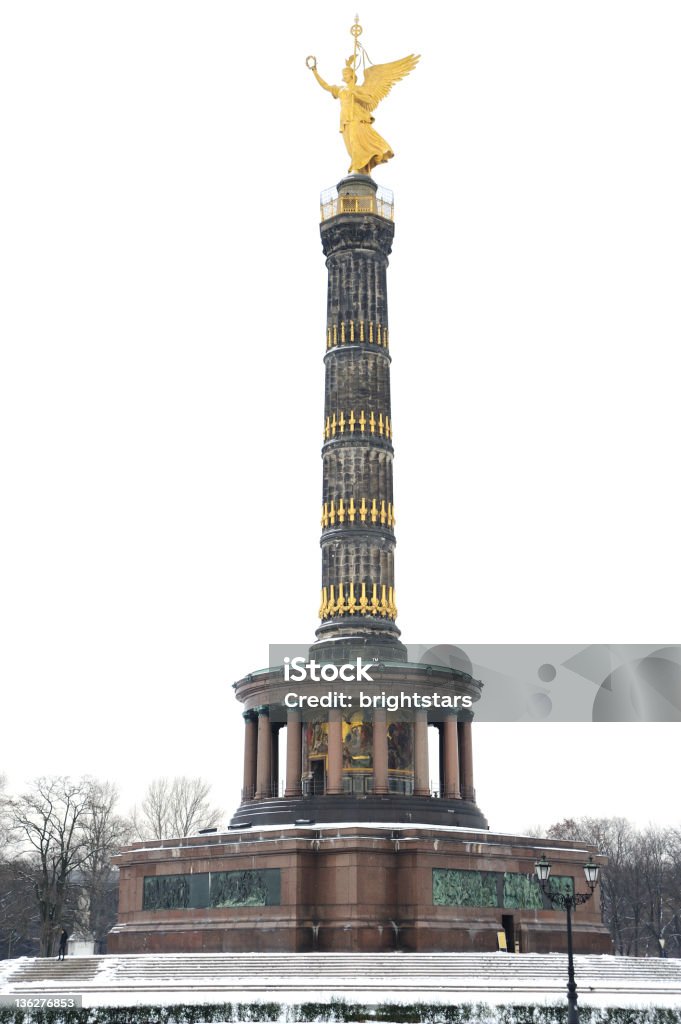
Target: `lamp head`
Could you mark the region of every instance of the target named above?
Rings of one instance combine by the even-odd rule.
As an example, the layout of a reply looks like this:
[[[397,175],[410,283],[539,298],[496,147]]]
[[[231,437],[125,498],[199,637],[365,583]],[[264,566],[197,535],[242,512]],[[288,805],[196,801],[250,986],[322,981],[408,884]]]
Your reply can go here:
[[[592,890],[595,888],[598,882],[600,869],[598,865],[593,862],[591,857],[584,866],[584,871],[587,883]]]
[[[542,886],[548,881],[551,871],[551,865],[545,857],[535,862],[535,873],[538,880]]]

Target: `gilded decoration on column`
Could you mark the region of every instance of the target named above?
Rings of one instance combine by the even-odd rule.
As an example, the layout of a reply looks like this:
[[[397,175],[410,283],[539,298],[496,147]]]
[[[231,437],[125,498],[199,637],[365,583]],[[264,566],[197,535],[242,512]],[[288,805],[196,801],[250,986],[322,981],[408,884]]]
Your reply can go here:
[[[389,338],[387,326],[379,323],[360,321],[342,321],[339,326],[335,324],[327,328],[327,335],[326,348],[329,349],[350,344],[368,344],[388,349]]]
[[[340,100],[340,128],[346,148],[351,159],[349,174],[370,174],[374,167],[391,159],[394,154],[388,142],[379,135],[372,126],[375,120],[372,113],[396,83],[412,71],[419,60],[419,56],[412,54],[404,58],[384,64],[372,64],[359,38],[363,31],[357,16],[350,31],[354,38],[354,52],[346,61],[342,73],[344,85],[340,86],[328,84],[317,71],[317,62],[315,56],[309,56],[305,62],[321,87],[335,98]],[[361,68],[364,78],[362,84],[358,84],[357,73]]]
[[[324,529],[335,526],[337,522],[342,525],[347,522],[351,524],[378,525],[394,528],[396,520],[392,503],[384,500],[363,498],[356,502],[354,498],[346,499],[341,498],[336,501],[324,502],[322,506],[321,525]]]
[[[350,410],[349,412],[341,411],[327,416],[324,428],[323,435],[325,440],[349,434],[366,434],[382,437],[392,440],[392,425],[389,416],[381,412],[377,414],[372,410],[367,417],[363,409],[357,412]]]
[[[338,616],[361,614],[386,618],[394,621],[398,617],[393,586],[349,582],[322,588],[319,612],[319,619],[324,620]]]

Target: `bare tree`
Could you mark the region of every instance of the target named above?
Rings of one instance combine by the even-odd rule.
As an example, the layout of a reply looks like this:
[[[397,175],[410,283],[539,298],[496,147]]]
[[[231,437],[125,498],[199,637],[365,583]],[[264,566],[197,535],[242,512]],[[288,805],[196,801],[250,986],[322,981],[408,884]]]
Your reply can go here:
[[[91,814],[93,783],[89,778],[73,781],[66,777],[43,777],[36,780],[28,792],[9,801],[10,834],[16,848],[15,864],[24,880],[32,882],[38,909],[40,936],[40,956],[50,956],[56,931],[60,927],[67,902],[69,880],[74,871],[82,865],[87,853],[87,838],[85,828]]]
[[[602,878],[602,886],[604,918],[610,929],[614,941],[615,951],[623,955],[629,950],[632,936],[630,925],[632,895],[635,891],[635,872],[637,841],[637,832],[628,820],[619,818],[605,819],[606,823],[595,840],[600,849],[608,858],[608,863]]]
[[[636,835],[632,825],[626,819],[618,818],[609,819],[584,817],[577,819],[567,819],[552,826],[546,834],[549,838],[592,843],[608,858],[607,866],[601,873],[601,904],[604,921],[610,930],[617,953],[624,954],[628,952],[632,936],[631,922],[632,857]]]
[[[102,946],[108,932],[116,921],[118,889],[118,873],[112,864],[112,858],[132,837],[132,824],[116,812],[118,793],[116,787],[108,782],[93,782],[90,798],[90,812],[83,820],[84,853],[77,878],[80,888],[80,897],[78,901],[77,919],[80,930],[94,939],[97,948]]]
[[[171,784],[169,778],[163,777],[152,780],[141,805],[141,812],[134,808],[132,814],[132,819],[135,833],[139,839],[161,839],[169,837],[171,813],[170,806],[170,796]]]
[[[6,780],[4,776],[0,776],[0,958],[30,954],[36,952],[30,937],[36,932],[35,911],[35,902],[32,884],[26,881],[13,861],[9,844],[9,799],[5,793]]]
[[[200,778],[188,778],[183,776],[174,778],[171,793],[172,819],[171,826],[174,836],[186,836],[199,829],[215,827],[220,820],[222,813],[220,809],[210,807],[208,800],[211,785]]]
[[[649,825],[641,834],[638,855],[640,869],[644,910],[644,923],[647,953],[656,956],[659,952],[661,938],[666,942],[677,937],[676,919],[681,908],[681,897],[675,879],[677,863],[676,834],[674,830]]]
[[[4,858],[8,841],[9,821],[8,817],[9,805],[9,800],[5,793],[6,785],[6,776],[0,773],[0,861]]]
[[[536,824],[529,825],[523,828],[521,834],[527,837],[540,839],[546,838],[546,829],[543,825]]]
[[[676,955],[681,954],[681,829],[671,829],[670,834],[670,860],[668,876],[668,892],[670,896],[669,900],[673,913],[663,936],[668,944],[676,951]]]
[[[20,866],[15,860],[0,860],[0,959],[26,955],[35,955],[39,949],[35,938],[39,928],[37,914],[34,880],[27,871],[25,864]]]
[[[551,827],[546,834],[551,838],[594,843],[609,860],[601,875],[601,887],[603,918],[612,935],[616,953],[623,955],[661,955],[660,939],[664,939],[671,956],[681,954],[681,831],[652,826],[639,831],[624,818],[581,818],[565,820]]]
[[[187,836],[203,828],[216,827],[222,815],[222,811],[209,805],[210,784],[198,777],[192,778],[181,776],[173,779],[159,778],[152,781],[142,802],[140,812],[135,809],[132,816],[135,834],[141,839],[164,839]]]

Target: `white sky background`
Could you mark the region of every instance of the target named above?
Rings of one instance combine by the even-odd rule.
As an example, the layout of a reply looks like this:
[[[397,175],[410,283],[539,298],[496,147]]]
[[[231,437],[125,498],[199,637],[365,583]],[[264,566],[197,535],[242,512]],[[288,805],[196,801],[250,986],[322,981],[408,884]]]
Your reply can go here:
[[[313,52],[327,81],[339,82],[356,7],[317,3],[272,4],[87,2],[2,4],[0,18],[1,615],[1,767],[15,790],[36,773],[90,773],[117,781],[128,806],[158,774],[199,774],[212,781],[215,800],[232,814],[241,784],[242,722],[230,682],[267,662],[267,644],[313,640],[320,580],[319,530],[326,274],[318,234],[318,193],[344,175],[348,161],[338,130],[338,104],[317,87],[303,60]],[[421,52],[421,64],[378,108],[376,126],[398,155],[373,175],[396,195],[396,236],[389,277],[398,549],[397,596],[404,639],[414,643],[665,642],[679,641],[679,282],[681,269],[680,8],[676,2],[499,2],[438,4],[364,1],[360,10],[366,48],[375,63]],[[476,780],[480,804],[493,826],[508,831],[582,812],[677,823],[679,725],[512,725],[476,728]]]

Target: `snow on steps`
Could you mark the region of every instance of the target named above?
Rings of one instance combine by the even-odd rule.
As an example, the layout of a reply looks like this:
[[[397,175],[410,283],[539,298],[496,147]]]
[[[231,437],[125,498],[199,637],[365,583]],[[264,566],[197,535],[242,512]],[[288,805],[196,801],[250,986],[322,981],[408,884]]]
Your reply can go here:
[[[330,1000],[333,996],[370,1003],[385,1001],[492,1002],[554,1001],[564,996],[567,972],[566,956],[559,954],[537,955],[479,954],[222,954],[118,955],[68,958],[64,961],[24,958],[0,963],[0,992],[11,994],[82,993],[84,1005],[121,1005],[148,1002],[152,1003],[272,1000],[286,1003]],[[575,965],[580,1001],[595,1005],[621,1005],[644,1004],[681,1006],[681,960],[599,956],[576,956]]]

